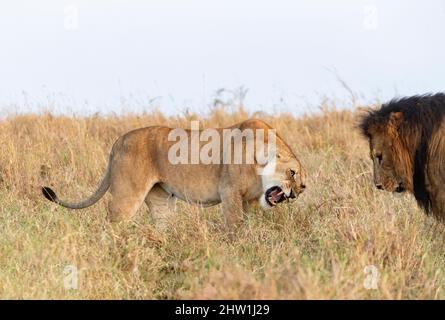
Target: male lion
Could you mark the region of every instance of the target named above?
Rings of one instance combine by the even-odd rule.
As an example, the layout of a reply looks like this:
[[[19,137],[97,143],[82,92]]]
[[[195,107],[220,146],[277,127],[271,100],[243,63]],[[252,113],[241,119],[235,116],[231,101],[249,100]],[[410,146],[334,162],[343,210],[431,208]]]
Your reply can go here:
[[[383,106],[378,110],[371,111],[361,120],[360,127],[363,134],[369,139],[370,153],[374,166],[374,185],[379,189],[395,192],[409,191],[413,193],[419,205],[427,213],[432,212],[435,217],[443,221],[445,217],[445,117],[445,94],[439,94],[408,97],[397,100],[393,100]]]
[[[106,174],[96,191],[88,198],[76,203],[67,202],[58,198],[53,190],[47,187],[42,188],[43,195],[49,200],[67,208],[78,209],[89,207],[98,201],[110,187],[112,198],[108,206],[108,219],[113,222],[131,218],[145,200],[159,229],[164,229],[166,220],[170,212],[172,200],[177,199],[206,206],[211,206],[221,203],[229,231],[237,225],[250,202],[259,200],[263,207],[272,207],[285,200],[294,200],[305,188],[304,180],[305,174],[299,161],[288,145],[278,135],[274,135],[276,148],[275,156],[271,153],[264,163],[259,163],[256,152],[253,163],[244,162],[237,164],[225,163],[171,164],[172,156],[169,151],[177,142],[168,137],[173,130],[182,130],[187,138],[192,138],[199,130],[192,131],[159,126],[152,126],[131,131],[119,138],[113,145]],[[248,150],[248,141],[253,142],[255,151],[268,146],[268,133],[272,128],[263,121],[251,119],[228,128],[213,129],[219,136],[221,142],[232,151],[239,147],[244,151]],[[226,129],[234,129],[237,134],[228,141],[222,140]],[[263,132],[264,141],[253,139],[258,137],[258,129]],[[254,137],[243,136],[243,132],[253,132]],[[187,146],[186,151],[192,151],[192,146]],[[223,156],[222,145],[218,152]],[[204,144],[198,141],[200,150]],[[264,142],[264,146],[259,145],[258,141]]]

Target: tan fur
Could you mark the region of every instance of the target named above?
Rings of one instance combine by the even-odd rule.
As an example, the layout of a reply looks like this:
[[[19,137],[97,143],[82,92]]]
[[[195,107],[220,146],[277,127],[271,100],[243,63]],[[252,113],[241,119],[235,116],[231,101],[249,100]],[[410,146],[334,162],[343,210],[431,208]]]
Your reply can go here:
[[[132,218],[144,201],[149,207],[159,229],[164,229],[169,216],[173,210],[175,199],[179,199],[209,207],[221,203],[228,227],[232,229],[239,223],[247,203],[258,200],[263,197],[268,185],[275,183],[283,189],[288,196],[292,191],[297,195],[304,190],[304,172],[299,161],[285,142],[277,135],[276,143],[278,153],[276,171],[272,176],[262,176],[257,174],[261,166],[257,164],[171,164],[168,159],[168,150],[176,142],[168,140],[168,134],[172,129],[167,127],[153,126],[132,131],[120,137],[113,146],[106,175],[97,191],[90,198],[77,203],[68,203],[58,199],[54,192],[48,188],[44,189],[44,193],[47,198],[63,206],[71,208],[83,208],[93,204],[106,192],[109,187],[112,198],[108,206],[108,219],[114,222]],[[271,127],[262,121],[253,119],[230,127],[242,129],[263,129],[267,132]],[[290,176],[290,170],[297,172],[294,176]]]

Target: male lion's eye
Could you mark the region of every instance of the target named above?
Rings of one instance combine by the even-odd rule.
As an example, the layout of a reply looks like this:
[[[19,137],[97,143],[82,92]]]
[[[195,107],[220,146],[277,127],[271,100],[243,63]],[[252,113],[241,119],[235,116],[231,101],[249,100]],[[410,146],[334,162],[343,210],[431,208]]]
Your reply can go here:
[[[382,160],[382,154],[378,154],[377,153],[376,158],[379,164],[381,164]]]
[[[295,171],[291,169],[290,172],[290,174],[293,178],[295,176],[296,172]]]

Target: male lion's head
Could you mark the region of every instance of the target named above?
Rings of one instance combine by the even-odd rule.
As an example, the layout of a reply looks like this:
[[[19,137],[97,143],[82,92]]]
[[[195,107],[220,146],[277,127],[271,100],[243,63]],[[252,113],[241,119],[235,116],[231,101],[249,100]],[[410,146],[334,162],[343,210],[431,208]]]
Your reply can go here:
[[[445,94],[440,94],[408,97],[394,100],[382,105],[380,109],[369,111],[361,120],[359,127],[363,135],[369,139],[370,155],[373,162],[374,174],[374,184],[379,189],[395,192],[409,191],[413,193],[419,205],[428,212],[432,209],[432,201],[431,194],[437,192],[428,181],[428,176],[442,174],[437,170],[427,168],[442,168],[442,155],[445,151],[442,142],[443,136],[441,127],[445,117]]]
[[[371,113],[364,119],[361,125],[364,134],[369,138],[370,156],[373,162],[374,180],[375,186],[379,189],[394,192],[413,191],[413,183],[412,179],[413,173],[413,155],[405,138],[400,136],[399,131],[399,127],[404,118],[402,112],[390,112],[387,118],[383,119],[377,118]]]
[[[291,202],[296,200],[296,199],[306,188],[305,182],[306,174],[300,162],[291,150],[284,142],[279,140],[277,144],[278,151],[273,161],[269,162],[262,170],[262,181],[264,193],[260,200],[261,205],[265,208],[275,207],[279,202],[287,201]]]

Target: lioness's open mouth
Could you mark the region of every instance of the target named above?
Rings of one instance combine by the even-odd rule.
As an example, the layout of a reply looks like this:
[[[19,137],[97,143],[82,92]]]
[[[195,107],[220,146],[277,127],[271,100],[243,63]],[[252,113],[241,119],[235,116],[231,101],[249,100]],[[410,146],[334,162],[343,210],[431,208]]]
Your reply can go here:
[[[265,197],[266,201],[270,206],[274,206],[281,202],[286,200],[287,198],[283,191],[280,187],[276,186],[269,188],[265,193]]]

